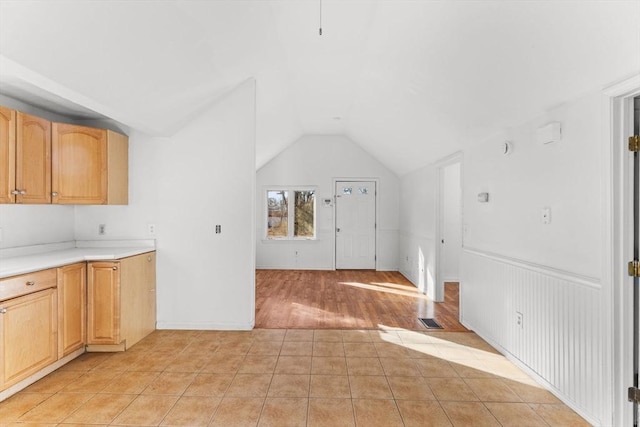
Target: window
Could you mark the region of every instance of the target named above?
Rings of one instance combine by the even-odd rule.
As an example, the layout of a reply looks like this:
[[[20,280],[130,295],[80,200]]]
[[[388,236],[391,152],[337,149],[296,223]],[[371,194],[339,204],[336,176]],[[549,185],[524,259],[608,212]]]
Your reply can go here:
[[[287,189],[279,189],[275,190],[267,190],[267,216],[266,239],[315,239],[315,190],[311,189],[303,189],[299,190]]]

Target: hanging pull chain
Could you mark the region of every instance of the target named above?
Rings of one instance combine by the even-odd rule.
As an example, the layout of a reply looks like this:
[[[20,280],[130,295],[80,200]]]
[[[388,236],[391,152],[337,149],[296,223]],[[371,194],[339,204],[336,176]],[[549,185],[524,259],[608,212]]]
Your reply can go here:
[[[319,35],[322,36],[322,0],[319,0]]]

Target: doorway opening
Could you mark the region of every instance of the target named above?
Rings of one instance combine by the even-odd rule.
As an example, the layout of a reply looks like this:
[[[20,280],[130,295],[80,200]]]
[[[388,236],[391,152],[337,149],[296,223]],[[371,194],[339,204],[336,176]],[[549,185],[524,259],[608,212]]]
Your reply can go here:
[[[459,293],[460,259],[462,244],[462,153],[457,153],[444,159],[436,164],[437,174],[436,221],[436,267],[434,301],[443,303],[445,296],[445,286],[455,287]]]
[[[640,127],[640,75],[620,83],[605,91],[606,112],[609,125],[610,139],[603,158],[611,160],[607,162],[610,191],[607,201],[610,207],[611,217],[606,229],[610,239],[606,241],[603,256],[610,268],[605,272],[607,281],[612,285],[613,303],[610,307],[613,321],[612,328],[613,367],[615,379],[613,386],[613,425],[638,425],[638,406],[628,399],[628,389],[636,387],[640,359],[638,344],[640,337],[638,299],[638,279],[630,273],[629,262],[638,259],[637,243],[639,239],[640,228],[637,221],[638,209],[637,190],[640,186],[640,174],[633,171],[637,167],[639,154],[631,150],[631,135],[638,135]]]

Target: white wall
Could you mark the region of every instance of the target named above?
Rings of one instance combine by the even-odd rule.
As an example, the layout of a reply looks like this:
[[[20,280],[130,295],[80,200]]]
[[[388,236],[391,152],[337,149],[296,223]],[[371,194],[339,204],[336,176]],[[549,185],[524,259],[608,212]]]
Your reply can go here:
[[[222,100],[210,107],[170,138],[155,138],[137,133],[130,134],[130,200],[128,206],[76,206],[76,239],[98,239],[97,224],[107,224],[105,239],[132,238],[149,238],[147,224],[155,223],[157,244],[158,328],[230,329],[251,329],[254,323],[255,285],[255,204],[255,81],[250,81],[242,85]],[[222,225],[222,234],[215,234],[215,224]]]
[[[495,137],[465,152],[464,173],[464,213],[465,233],[462,259],[461,318],[464,323],[527,367],[576,410],[595,425],[612,425],[611,359],[610,355],[612,326],[608,303],[612,285],[602,280],[603,239],[603,162],[600,158],[605,132],[600,94],[594,93],[553,109],[542,116]],[[536,129],[551,121],[562,122],[562,141],[547,146],[536,143]],[[500,143],[505,140],[513,141],[513,154],[501,155]],[[543,225],[541,218],[541,209],[551,207],[551,224]],[[477,203],[478,192],[489,192],[490,203]],[[524,321],[522,329],[516,326],[516,312],[523,313]]]
[[[74,240],[74,206],[50,205],[0,205],[0,227],[2,231],[2,241],[0,241],[0,248],[7,248],[49,243],[54,243]]]
[[[462,245],[461,201],[461,170],[460,163],[454,163],[443,168],[443,184],[442,203],[443,213],[442,217],[443,245],[443,274],[442,279],[446,282],[459,282],[460,256]]]
[[[0,205],[0,227],[2,231],[2,237],[0,241],[0,248],[6,248],[67,241],[74,240],[74,206],[50,205],[8,205]],[[78,121],[24,103],[18,100],[0,94],[0,105],[44,118],[48,120],[69,123],[79,123]]]
[[[405,175],[401,178],[400,221],[399,265],[401,273],[431,298],[435,300],[435,226],[436,168],[432,165]]]
[[[334,193],[333,178],[378,178],[378,234],[377,253],[379,270],[397,270],[398,221],[399,185],[397,176],[391,172],[352,141],[343,136],[304,136],[257,171],[256,202],[258,207],[256,211],[256,263],[258,268],[285,269],[333,269],[335,244],[333,208],[322,207],[320,199],[332,197]],[[265,207],[266,191],[269,186],[317,186],[317,241],[265,241]]]

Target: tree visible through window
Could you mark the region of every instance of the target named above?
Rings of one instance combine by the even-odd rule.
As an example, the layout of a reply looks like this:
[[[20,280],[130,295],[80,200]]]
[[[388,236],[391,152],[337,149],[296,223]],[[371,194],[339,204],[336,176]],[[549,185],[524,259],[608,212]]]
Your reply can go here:
[[[304,239],[315,238],[315,190],[283,190],[267,190],[267,230],[266,237],[274,239]],[[293,205],[290,205],[290,194],[293,199]],[[293,222],[293,227],[288,226]]]
[[[268,230],[267,237],[288,237],[288,191],[268,191]]]

